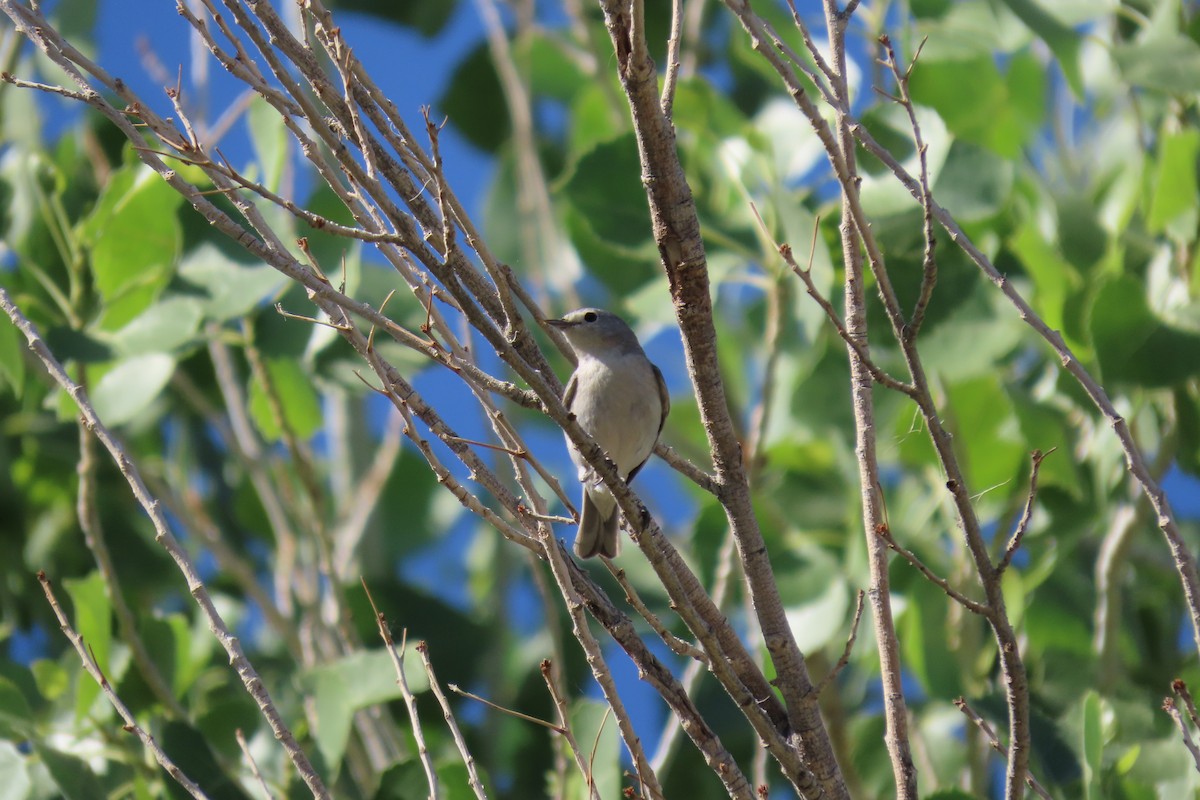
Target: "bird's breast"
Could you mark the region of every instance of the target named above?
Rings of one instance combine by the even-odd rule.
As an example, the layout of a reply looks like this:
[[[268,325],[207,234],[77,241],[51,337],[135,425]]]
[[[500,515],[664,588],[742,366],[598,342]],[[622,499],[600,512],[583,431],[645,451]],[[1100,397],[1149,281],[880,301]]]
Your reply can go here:
[[[576,372],[576,390],[570,408],[583,428],[591,434],[616,465],[623,476],[647,458],[654,445],[660,426],[662,412],[656,378],[648,361],[640,354],[601,361],[593,358],[581,359]]]

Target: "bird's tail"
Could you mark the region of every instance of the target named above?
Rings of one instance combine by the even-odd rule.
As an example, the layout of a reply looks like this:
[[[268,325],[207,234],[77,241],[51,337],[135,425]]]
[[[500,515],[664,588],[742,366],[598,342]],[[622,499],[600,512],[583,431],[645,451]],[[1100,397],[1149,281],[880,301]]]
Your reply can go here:
[[[574,546],[575,553],[582,558],[589,558],[599,555],[614,559],[618,554],[620,548],[619,527],[619,511],[614,501],[608,504],[607,515],[601,507],[594,502],[590,492],[585,490],[583,493],[579,527]]]

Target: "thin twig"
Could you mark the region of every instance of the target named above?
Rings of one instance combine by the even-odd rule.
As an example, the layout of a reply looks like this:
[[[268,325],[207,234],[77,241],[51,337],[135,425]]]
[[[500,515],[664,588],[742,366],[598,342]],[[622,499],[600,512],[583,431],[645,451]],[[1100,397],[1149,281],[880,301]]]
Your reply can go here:
[[[446,685],[452,692],[484,704],[496,710],[511,716],[549,729],[557,733],[565,735],[565,730],[559,725],[501,706],[478,695],[464,690],[452,683]]]
[[[947,580],[934,572],[913,552],[903,547],[897,542],[886,524],[882,524],[876,530],[876,534],[895,552],[901,556],[931,582],[940,588],[950,597],[972,612],[985,617],[990,617],[990,612],[987,606],[971,599],[952,587]]]
[[[302,778],[317,798],[330,798],[329,792],[272,701],[261,678],[246,657],[238,638],[234,636],[217,610],[202,580],[187,554],[172,534],[157,500],[150,495],[135,463],[99,418],[81,386],[74,382],[51,352],[36,329],[13,302],[4,288],[0,287],[0,307],[24,335],[29,346],[44,365],[51,376],[73,399],[83,415],[89,428],[105,446],[129,484],[137,501],[149,516],[156,531],[156,540],[169,554],[184,577],[192,595],[205,617],[212,632],[229,656],[230,662],[291,759]],[[0,6],[4,6],[8,0],[0,0]]]
[[[1041,464],[1045,457],[1056,451],[1057,447],[1053,447],[1047,451],[1034,450],[1031,455],[1031,470],[1030,483],[1023,512],[1018,524],[1007,545],[1002,558],[996,568],[998,573],[1002,573],[1010,565],[1015,554],[1019,548],[1031,522],[1037,491],[1038,477]]]
[[[106,698],[124,721],[124,730],[135,734],[155,759],[181,787],[197,800],[208,800],[202,790],[178,768],[157,743],[154,738],[141,727],[134,716],[115,693],[80,634],[75,631],[53,592],[50,580],[43,571],[38,571],[37,577],[62,630],[78,654],[84,668],[100,687]]]
[[[442,690],[434,672],[427,642],[421,641],[416,644],[416,649],[420,655],[427,675],[429,685],[441,707],[444,719],[450,729],[454,740],[467,768],[469,779],[469,784],[479,800],[486,800],[486,793],[476,769],[475,759],[470,752],[460,729],[454,717],[447,698]]]
[[[673,104],[680,67],[680,54],[683,31],[683,0],[671,0],[671,23],[666,60],[666,69],[660,101],[663,115],[668,119],[672,118]]]
[[[753,201],[750,205],[763,233],[777,250],[787,265],[803,282],[809,295],[814,299],[830,321],[841,339],[851,348],[869,371],[873,379],[881,385],[910,396],[913,391],[912,387],[897,380],[885,372],[874,363],[862,342],[850,334],[830,301],[826,299],[815,284],[811,274],[811,267],[819,231],[820,217],[815,218],[811,249],[806,267],[800,267],[795,259],[792,248],[789,244],[775,242]]]
[[[410,724],[418,750],[418,757],[425,772],[431,798],[437,798],[439,794],[437,773],[427,746],[416,706],[416,699],[408,684],[403,661],[407,640],[407,630],[402,630],[402,640],[398,651],[385,616],[377,607],[365,579],[359,578],[374,613],[377,629],[391,658],[401,692],[409,717]]]
[[[955,706],[981,731],[990,746],[1003,757],[1007,755],[1007,750],[1001,742],[990,724],[975,712],[963,697],[959,697],[954,702]],[[1025,784],[1040,797],[1044,800],[1052,800],[1051,795],[1032,775],[1027,773],[1025,777]]]
[[[624,569],[617,568],[610,559],[604,558],[604,564],[625,591],[626,599],[651,627],[668,647],[678,655],[696,660],[707,665],[708,659],[707,654],[700,648],[681,639],[669,631],[661,619],[646,606],[628,579]]]
[[[555,677],[552,662],[548,659],[543,659],[540,664],[540,670],[556,708],[560,725],[560,731],[589,789],[589,797],[600,800],[590,763],[585,760],[571,729],[569,721],[569,711],[567,700],[559,690]]]
[[[140,633],[133,613],[124,596],[117,571],[107,544],[97,504],[97,476],[98,464],[95,452],[95,439],[87,429],[86,421],[81,418],[78,425],[80,454],[77,470],[79,481],[76,504],[78,521],[86,544],[93,556],[117,621],[122,640],[130,647],[134,662],[157,700],[177,719],[184,720],[189,717],[151,657]]]
[[[1172,689],[1184,702],[1188,715],[1192,722],[1196,727],[1200,728],[1200,716],[1189,689],[1183,680],[1177,678],[1172,683]]]
[[[235,732],[235,737],[241,750],[246,758],[252,773],[259,783],[264,793],[264,797],[268,800],[274,800],[274,795],[261,772],[256,761],[251,753],[246,739],[240,726]]]
[[[848,664],[857,636],[858,629],[864,609],[865,592],[860,589],[857,594],[856,607],[849,635],[841,656],[829,673],[817,686],[816,691],[820,694],[833,682],[844,667]]]
[[[938,271],[935,255],[936,243],[933,225],[932,194],[930,189],[927,153],[929,147],[923,138],[909,90],[909,81],[924,46],[925,39],[919,44],[908,67],[902,71],[897,61],[895,51],[888,35],[881,35],[879,40],[887,55],[884,65],[890,68],[897,84],[898,96],[894,98],[906,111],[919,160],[920,194],[919,200],[922,207],[922,228],[925,241],[920,291],[905,333],[910,341],[916,338],[923,324],[927,308],[937,281]]]

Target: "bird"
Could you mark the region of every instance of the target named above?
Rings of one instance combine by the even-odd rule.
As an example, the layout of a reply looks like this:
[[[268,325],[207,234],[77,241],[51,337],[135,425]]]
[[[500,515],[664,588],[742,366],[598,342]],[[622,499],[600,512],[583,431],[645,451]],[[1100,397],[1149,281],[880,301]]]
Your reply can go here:
[[[546,319],[547,324],[561,331],[577,356],[577,365],[566,386],[562,402],[613,463],[624,481],[631,481],[649,458],[658,439],[670,409],[669,395],[661,370],[648,359],[633,330],[619,315],[597,308],[579,308],[558,319]],[[615,558],[620,550],[617,499],[599,479],[568,437],[567,445],[583,489],[578,531],[573,551],[581,558],[600,556]]]

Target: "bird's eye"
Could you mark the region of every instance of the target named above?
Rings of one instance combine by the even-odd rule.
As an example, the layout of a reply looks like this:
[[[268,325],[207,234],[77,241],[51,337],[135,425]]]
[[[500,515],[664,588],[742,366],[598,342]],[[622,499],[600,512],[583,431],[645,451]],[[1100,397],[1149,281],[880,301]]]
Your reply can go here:
[[[589,311],[584,314],[584,320],[587,322],[595,322],[598,318],[596,313],[592,311]]]

